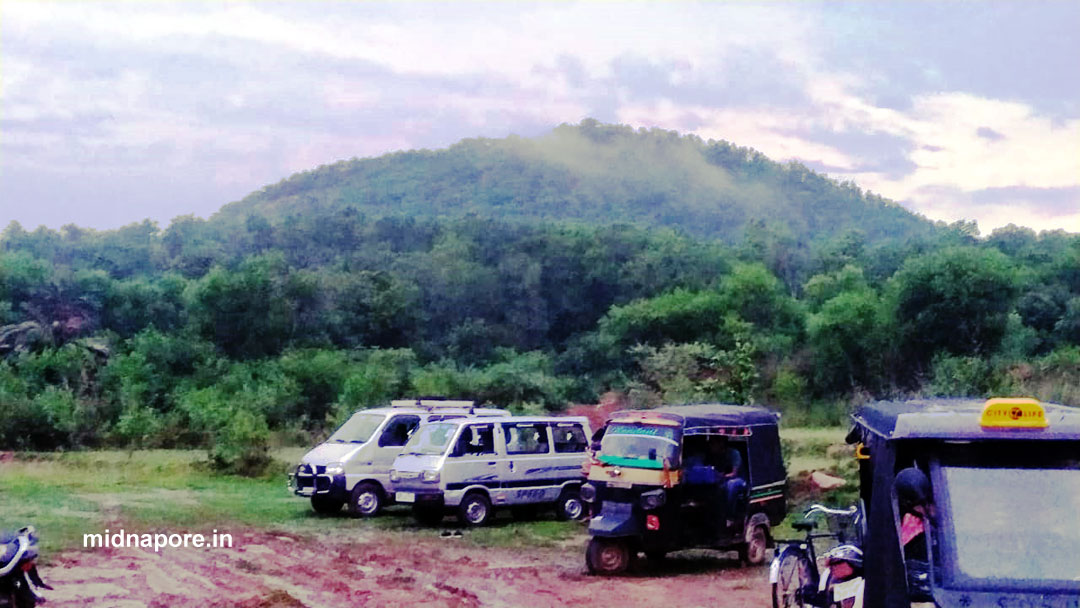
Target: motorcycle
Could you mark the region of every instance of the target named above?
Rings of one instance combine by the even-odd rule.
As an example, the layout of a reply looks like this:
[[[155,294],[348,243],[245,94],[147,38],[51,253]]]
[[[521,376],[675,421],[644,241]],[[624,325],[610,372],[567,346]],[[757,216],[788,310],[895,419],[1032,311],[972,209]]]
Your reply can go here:
[[[34,526],[27,526],[13,533],[0,531],[0,608],[31,608],[45,599],[37,592],[43,589],[49,590],[54,589],[42,580],[37,570],[36,561],[39,555],[38,548],[38,539]]]

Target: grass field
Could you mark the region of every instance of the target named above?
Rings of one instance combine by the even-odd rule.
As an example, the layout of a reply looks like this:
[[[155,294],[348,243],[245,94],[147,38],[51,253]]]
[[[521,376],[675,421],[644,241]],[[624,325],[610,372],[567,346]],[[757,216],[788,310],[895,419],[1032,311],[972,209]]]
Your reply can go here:
[[[314,514],[306,500],[295,497],[286,490],[286,467],[303,456],[304,448],[282,448],[272,454],[277,462],[274,473],[255,479],[213,474],[201,466],[206,452],[194,450],[94,451],[59,453],[22,453],[0,464],[0,530],[33,524],[41,531],[44,555],[81,547],[83,534],[123,528],[128,531],[208,532],[239,527],[269,528],[299,533],[331,533],[344,527],[400,530],[408,534],[439,535],[439,529],[416,527],[406,509],[392,506],[385,516],[366,520]],[[852,471],[850,454],[831,446],[843,443],[844,428],[783,430],[782,434],[790,478],[802,471],[829,470],[848,476]],[[552,546],[582,534],[581,524],[552,521],[544,514],[535,521],[516,522],[506,519],[492,527],[469,534],[467,542],[483,546]],[[842,504],[851,493],[849,489],[828,498],[831,504]],[[789,535],[785,525],[777,535]]]

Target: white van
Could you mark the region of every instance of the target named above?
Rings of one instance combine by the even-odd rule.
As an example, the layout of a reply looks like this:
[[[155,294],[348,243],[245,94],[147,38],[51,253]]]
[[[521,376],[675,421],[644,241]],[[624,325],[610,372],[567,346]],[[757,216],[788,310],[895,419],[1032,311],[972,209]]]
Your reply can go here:
[[[415,518],[424,523],[435,523],[452,510],[466,525],[479,526],[490,521],[496,507],[505,506],[527,508],[531,505],[552,505],[560,519],[577,519],[583,515],[583,507],[579,494],[582,479],[582,470],[591,431],[586,417],[523,416],[476,420],[472,419],[430,422],[420,427],[394,462],[390,476],[398,503],[412,503]]]
[[[345,504],[350,514],[361,516],[376,515],[383,506],[394,501],[389,482],[389,473],[394,460],[414,432],[422,423],[476,417],[499,417],[509,415],[505,409],[475,408],[473,401],[456,401],[426,398],[422,399],[392,401],[391,406],[357,411],[324,442],[307,453],[290,476],[288,486],[297,496],[310,497],[313,509],[320,513],[335,513]]]

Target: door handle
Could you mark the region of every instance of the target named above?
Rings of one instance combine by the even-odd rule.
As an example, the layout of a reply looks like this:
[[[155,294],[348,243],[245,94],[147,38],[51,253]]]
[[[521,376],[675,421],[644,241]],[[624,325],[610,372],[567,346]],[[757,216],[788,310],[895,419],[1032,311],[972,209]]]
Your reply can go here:
[[[486,463],[489,466],[494,466],[498,463],[495,461],[490,461]]]

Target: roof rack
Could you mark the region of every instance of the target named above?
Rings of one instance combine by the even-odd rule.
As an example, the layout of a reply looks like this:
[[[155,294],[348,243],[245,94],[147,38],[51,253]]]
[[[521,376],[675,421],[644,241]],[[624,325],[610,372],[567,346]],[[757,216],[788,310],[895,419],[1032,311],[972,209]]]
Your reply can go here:
[[[439,398],[435,398],[425,397],[425,398],[394,400],[391,401],[391,407],[398,408],[419,408],[431,411],[442,408],[465,409],[471,413],[475,406],[475,402],[468,400],[450,400]]]

